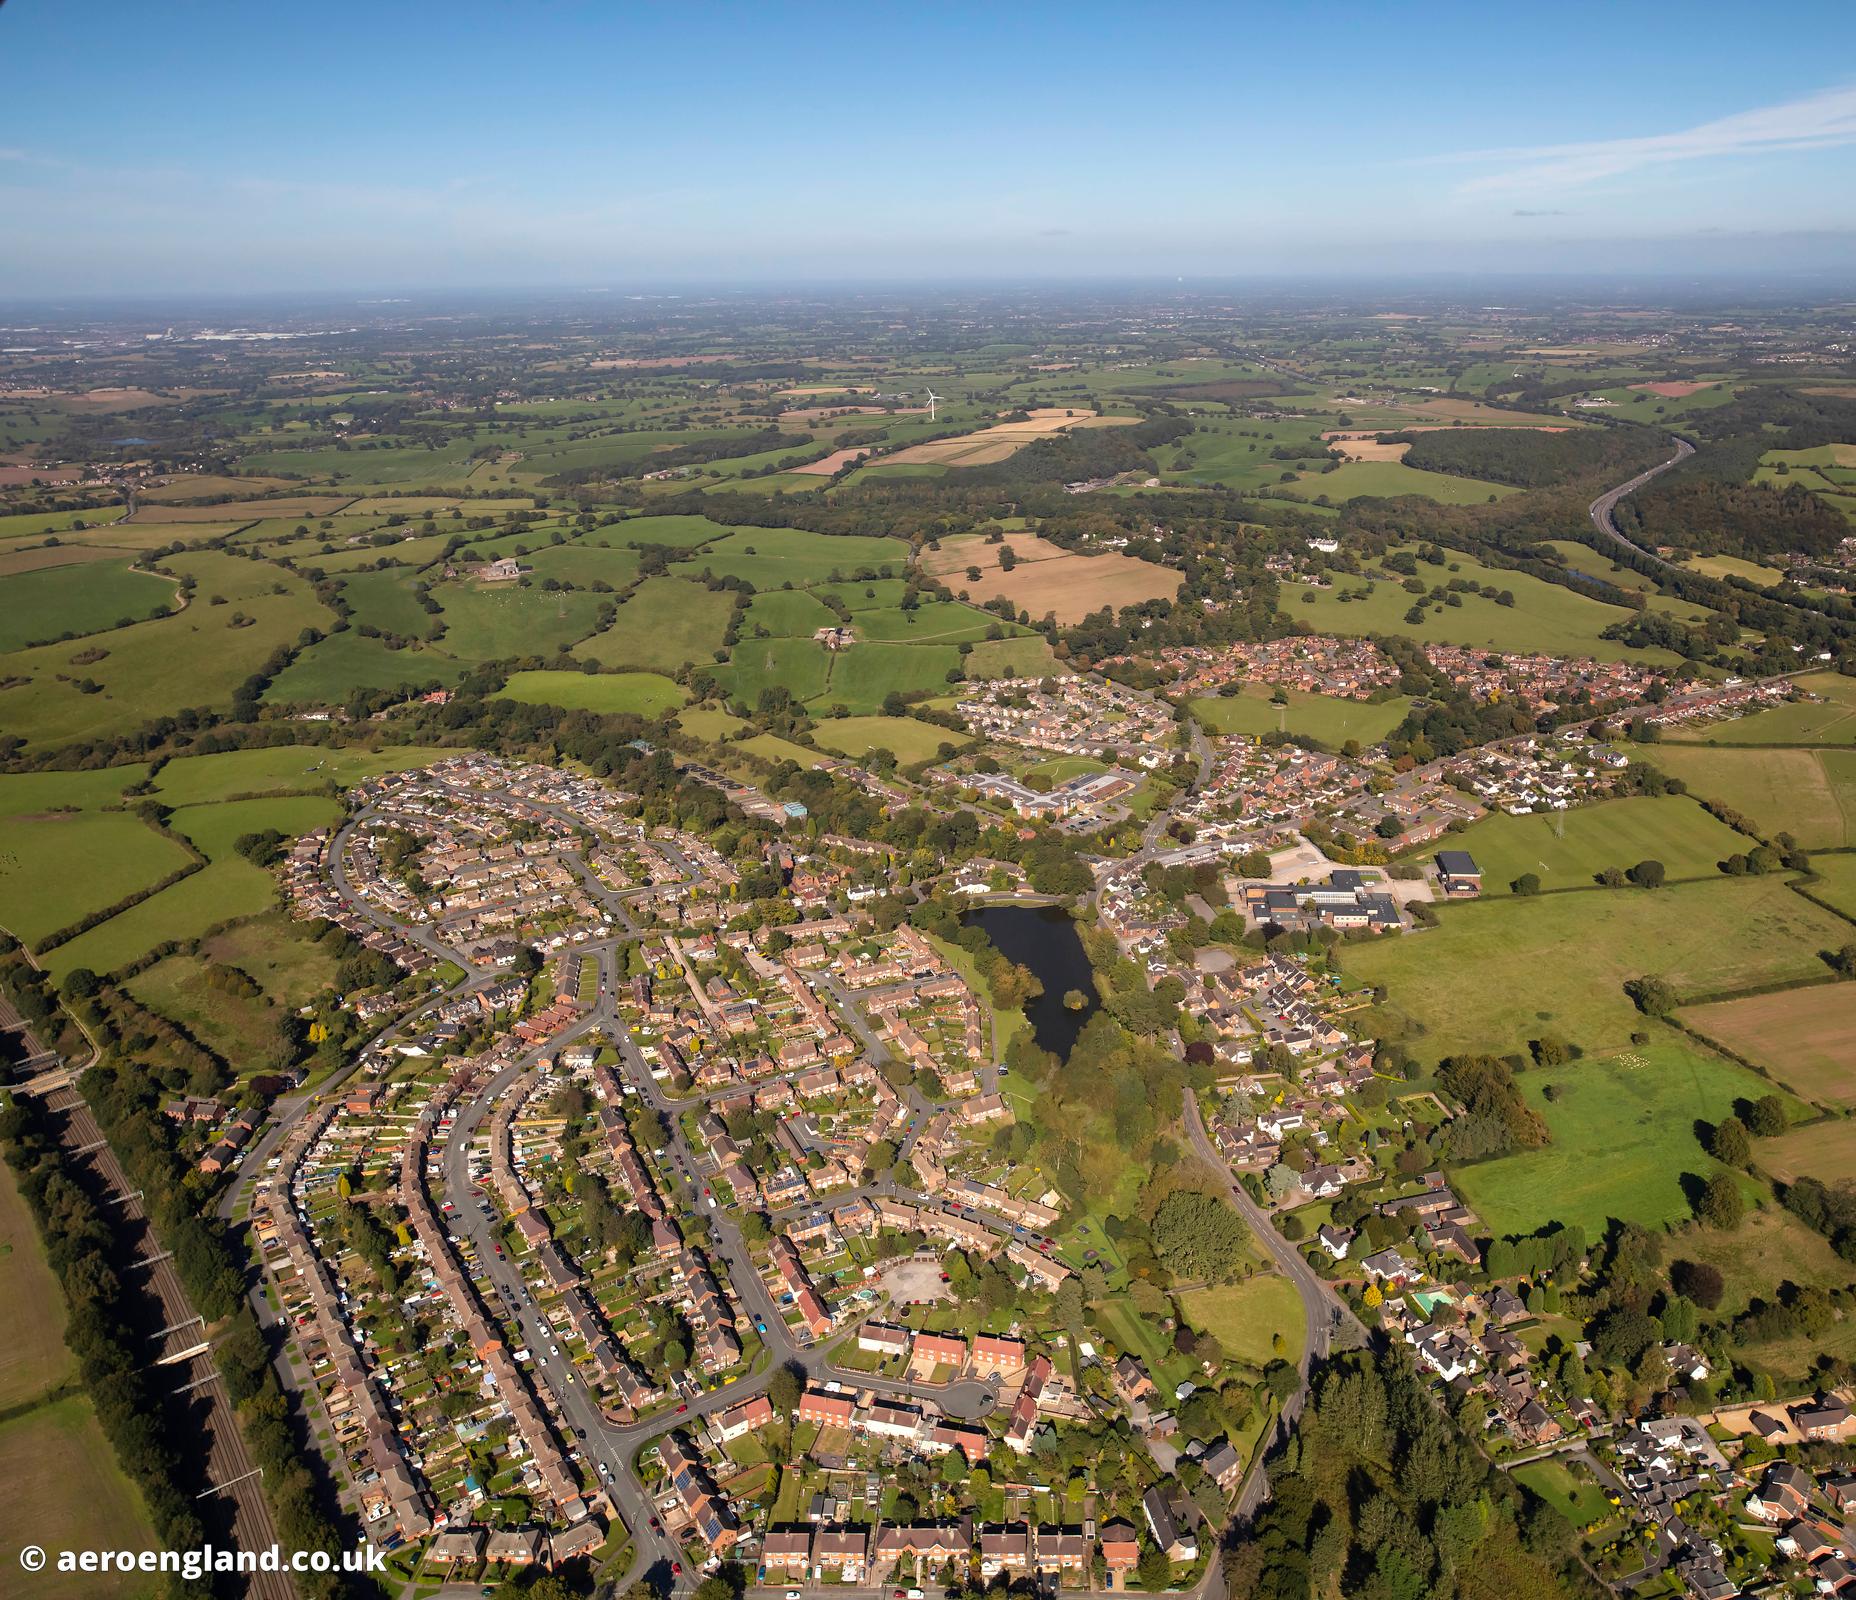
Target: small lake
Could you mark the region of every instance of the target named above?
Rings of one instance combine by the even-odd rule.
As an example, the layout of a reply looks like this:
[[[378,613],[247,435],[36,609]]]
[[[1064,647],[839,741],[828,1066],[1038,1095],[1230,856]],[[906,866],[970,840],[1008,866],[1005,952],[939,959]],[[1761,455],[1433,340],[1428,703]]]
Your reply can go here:
[[[1043,993],[1025,1008],[1037,1045],[1065,1060],[1085,1024],[1098,1008],[1091,965],[1070,915],[1059,907],[998,905],[977,908],[963,915],[963,925],[979,927],[1006,958],[1029,969],[1043,985]],[[1083,1008],[1071,1011],[1062,1003],[1067,990],[1079,990],[1088,1000]]]

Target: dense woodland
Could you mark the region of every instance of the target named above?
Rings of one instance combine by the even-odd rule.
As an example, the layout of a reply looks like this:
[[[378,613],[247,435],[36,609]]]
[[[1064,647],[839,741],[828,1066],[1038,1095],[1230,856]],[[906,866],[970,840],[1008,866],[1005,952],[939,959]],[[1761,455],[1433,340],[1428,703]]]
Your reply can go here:
[[[1633,427],[1554,432],[1538,428],[1460,428],[1381,434],[1381,442],[1406,442],[1410,447],[1403,459],[1408,466],[1536,489],[1595,479],[1608,483],[1620,482],[1665,460],[1672,451],[1666,436],[1652,430]]]

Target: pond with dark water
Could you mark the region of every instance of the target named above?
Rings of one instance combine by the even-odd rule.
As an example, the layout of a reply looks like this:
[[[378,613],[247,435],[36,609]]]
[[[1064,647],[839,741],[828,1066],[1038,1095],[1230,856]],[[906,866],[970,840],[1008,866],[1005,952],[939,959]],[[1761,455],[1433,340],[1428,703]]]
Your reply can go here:
[[[1093,970],[1072,918],[1058,906],[993,905],[972,909],[961,918],[964,925],[980,928],[1002,956],[1029,969],[1042,985],[1043,993],[1024,1008],[1038,1046],[1065,1060],[1085,1024],[1098,1008]],[[1082,993],[1087,1003],[1075,1011],[1064,1005],[1064,995],[1071,990]]]

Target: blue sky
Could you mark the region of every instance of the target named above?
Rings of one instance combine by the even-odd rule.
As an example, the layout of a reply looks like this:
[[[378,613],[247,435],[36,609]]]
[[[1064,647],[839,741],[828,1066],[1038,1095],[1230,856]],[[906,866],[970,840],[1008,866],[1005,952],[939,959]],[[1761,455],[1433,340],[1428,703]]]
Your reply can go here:
[[[1195,5],[867,3],[861,6],[338,0],[311,7],[178,0],[11,0],[0,17],[0,293],[356,289],[722,282],[1571,271],[1797,272],[1856,264],[1856,3],[1798,0],[1780,9],[1716,3]]]

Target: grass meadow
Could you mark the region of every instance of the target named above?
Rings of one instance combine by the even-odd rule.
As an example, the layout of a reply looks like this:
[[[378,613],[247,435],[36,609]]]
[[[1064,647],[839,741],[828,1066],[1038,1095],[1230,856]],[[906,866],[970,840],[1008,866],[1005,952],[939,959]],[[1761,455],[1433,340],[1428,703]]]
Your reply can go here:
[[[1591,887],[1597,874],[1609,866],[1628,868],[1642,859],[1662,860],[1670,879],[1717,877],[1717,863],[1734,852],[1744,853],[1751,842],[1710,816],[1695,800],[1677,797],[1653,798],[1637,796],[1556,812],[1518,816],[1496,813],[1478,821],[1448,843],[1473,854],[1484,875],[1484,897],[1508,894],[1510,884],[1526,872],[1539,876],[1543,891]]]
[[[1279,706],[1272,701],[1273,690],[1267,685],[1246,683],[1237,695],[1194,698],[1189,705],[1190,712],[1208,732],[1218,735],[1234,734],[1257,735],[1282,729],[1317,739],[1333,750],[1352,739],[1367,747],[1385,738],[1409,714],[1410,697],[1402,696],[1377,704],[1286,689],[1287,705]]]
[[[1693,794],[1731,808],[1746,817],[1767,836],[1788,831],[1805,849],[1840,848],[1856,842],[1856,750],[1659,744],[1643,748],[1646,760],[1685,782]]]
[[[685,689],[670,679],[651,672],[589,673],[553,670],[520,672],[511,676],[501,692],[503,698],[531,704],[548,704],[605,714],[628,713],[651,718],[685,703]]]

